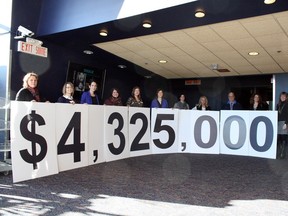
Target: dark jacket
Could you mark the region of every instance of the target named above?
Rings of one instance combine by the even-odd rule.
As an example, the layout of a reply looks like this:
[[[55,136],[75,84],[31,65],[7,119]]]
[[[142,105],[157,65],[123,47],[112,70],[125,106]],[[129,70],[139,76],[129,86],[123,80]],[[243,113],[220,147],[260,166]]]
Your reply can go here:
[[[67,98],[63,96],[62,96],[58,98],[57,102],[60,103],[71,103],[73,100]]]
[[[233,105],[232,111],[233,110],[242,110],[242,105],[236,101],[235,101]],[[228,101],[227,103],[222,106],[222,110],[230,110],[230,102]]]
[[[29,101],[36,100],[36,99],[30,91],[26,88],[21,88],[16,95],[16,99],[14,100],[19,101]]]
[[[288,102],[281,102],[277,104],[278,116],[278,121],[285,121],[285,124],[288,124]]]
[[[196,108],[198,110],[202,110],[202,106],[201,105],[197,105]],[[207,105],[206,110],[211,110],[211,108],[212,107],[208,106]]]
[[[258,104],[257,108],[255,109],[254,108],[253,104],[251,104],[249,109],[251,110],[268,110],[269,108],[268,104],[265,102],[261,102],[263,103]]]

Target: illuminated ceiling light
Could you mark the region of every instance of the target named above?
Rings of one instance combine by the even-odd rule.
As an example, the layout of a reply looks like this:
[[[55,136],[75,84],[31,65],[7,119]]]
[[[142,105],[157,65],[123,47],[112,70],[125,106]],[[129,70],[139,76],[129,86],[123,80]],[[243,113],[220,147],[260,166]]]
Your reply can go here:
[[[259,53],[255,51],[254,51],[247,53],[251,56],[255,56],[259,55]]]
[[[195,17],[199,18],[203,18],[205,16],[205,12],[201,10],[197,10],[195,13]]]
[[[117,66],[122,69],[128,68],[126,67],[128,66],[124,65],[121,64]]]
[[[103,29],[104,30],[101,30],[99,34],[104,37],[106,37],[108,34],[107,30]]]
[[[88,55],[92,55],[93,53],[93,51],[89,50],[85,50],[82,52]]]
[[[276,0],[264,0],[264,3],[267,4],[272,4],[276,2]]]
[[[144,28],[151,28],[152,26],[152,25],[150,21],[144,21],[142,25]]]
[[[168,62],[165,60],[159,60],[158,62],[162,64],[164,64]]]

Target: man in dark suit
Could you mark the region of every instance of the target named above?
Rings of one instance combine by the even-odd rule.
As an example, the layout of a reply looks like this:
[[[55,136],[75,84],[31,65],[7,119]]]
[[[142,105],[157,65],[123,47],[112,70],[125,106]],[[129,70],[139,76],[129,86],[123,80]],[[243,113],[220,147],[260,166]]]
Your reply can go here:
[[[240,103],[239,103],[235,100],[235,96],[234,91],[233,93],[232,91],[228,93],[228,102],[222,106],[222,110],[242,110],[242,107]]]

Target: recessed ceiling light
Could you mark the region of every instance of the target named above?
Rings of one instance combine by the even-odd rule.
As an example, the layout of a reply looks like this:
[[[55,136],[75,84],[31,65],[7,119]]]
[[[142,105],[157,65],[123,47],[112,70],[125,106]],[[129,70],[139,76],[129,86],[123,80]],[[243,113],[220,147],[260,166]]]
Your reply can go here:
[[[152,26],[151,22],[149,21],[144,21],[142,26],[145,28],[151,28]]]
[[[204,11],[200,10],[199,10],[195,12],[195,17],[199,18],[203,18],[205,15]]]
[[[105,29],[101,30],[99,34],[102,36],[106,37],[108,34],[107,30],[103,30]]]
[[[276,2],[276,0],[264,0],[264,3],[267,4],[272,4]]]
[[[165,60],[159,60],[158,62],[162,64],[164,64],[168,62]]]
[[[251,56],[255,56],[259,55],[259,53],[255,51],[254,51],[247,53]]]
[[[121,65],[121,64],[117,66],[122,69],[123,69],[127,67],[126,65]]]
[[[93,51],[89,50],[85,50],[82,52],[88,55],[94,54],[93,53]]]

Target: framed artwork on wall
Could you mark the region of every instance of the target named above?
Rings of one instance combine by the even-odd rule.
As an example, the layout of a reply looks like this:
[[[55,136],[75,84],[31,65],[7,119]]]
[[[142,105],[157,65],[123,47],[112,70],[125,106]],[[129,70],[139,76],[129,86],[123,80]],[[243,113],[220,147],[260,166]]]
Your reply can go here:
[[[74,99],[76,102],[80,102],[81,96],[84,91],[88,91],[89,89],[89,84],[91,80],[96,81],[97,85],[97,91],[96,93],[101,100],[103,99],[104,88],[105,82],[106,70],[104,69],[99,68],[91,66],[89,66],[78,63],[71,62],[69,61],[68,65],[68,69],[66,79],[67,82],[72,82],[74,85],[75,90],[74,95]]]

